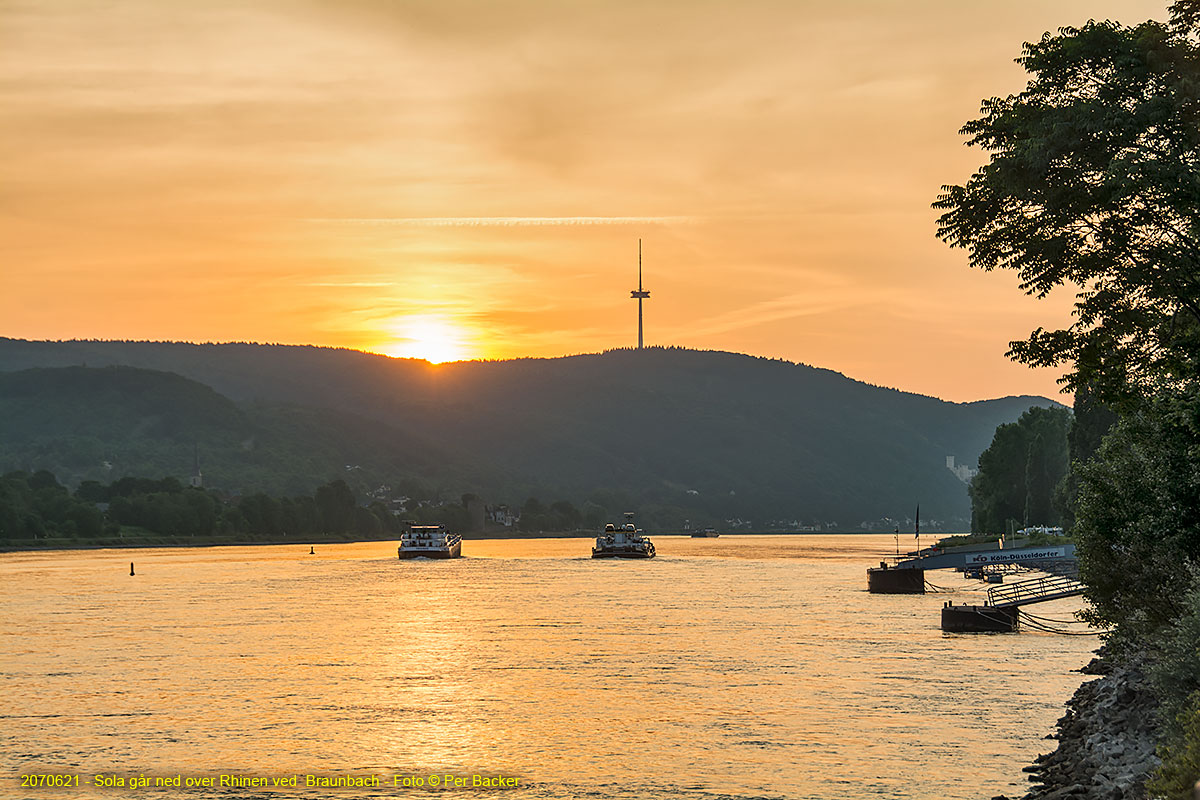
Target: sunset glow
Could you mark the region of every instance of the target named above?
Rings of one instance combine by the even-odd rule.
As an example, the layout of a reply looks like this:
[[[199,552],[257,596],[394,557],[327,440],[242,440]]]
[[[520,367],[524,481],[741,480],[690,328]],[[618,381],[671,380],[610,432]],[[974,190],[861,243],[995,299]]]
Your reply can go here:
[[[961,401],[1026,392],[1054,396],[1056,372],[1015,365],[1004,357],[1009,341],[1069,321],[1070,296],[1024,299],[1012,274],[978,272],[935,238],[932,202],[943,184],[962,182],[986,158],[957,134],[985,98],[1023,89],[1020,45],[1060,26],[1108,17],[1131,23],[1164,15],[1165,3],[1142,0],[886,3],[882,2],[606,3],[331,0],[173,4],[125,0],[116,14],[105,4],[19,0],[0,8],[0,102],[6,110],[0,146],[8,154],[0,228],[6,263],[0,271],[0,336],[274,342],[351,347],[436,360],[565,355],[636,344],[637,239],[645,241],[646,343],[750,353],[831,368],[861,380]]]
[[[468,342],[465,333],[444,319],[431,316],[414,316],[397,322],[395,329],[395,343],[378,347],[377,351],[394,357],[423,359],[433,363],[441,363],[478,357],[479,353]]]

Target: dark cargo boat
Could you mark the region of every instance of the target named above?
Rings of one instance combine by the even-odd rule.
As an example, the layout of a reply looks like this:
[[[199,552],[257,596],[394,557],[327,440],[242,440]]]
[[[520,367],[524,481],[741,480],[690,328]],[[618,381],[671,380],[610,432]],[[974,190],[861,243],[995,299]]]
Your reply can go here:
[[[611,523],[607,524],[604,533],[597,537],[592,552],[592,558],[654,558],[655,548],[652,542],[639,531],[632,522],[633,512],[626,512],[626,523],[620,528]]]

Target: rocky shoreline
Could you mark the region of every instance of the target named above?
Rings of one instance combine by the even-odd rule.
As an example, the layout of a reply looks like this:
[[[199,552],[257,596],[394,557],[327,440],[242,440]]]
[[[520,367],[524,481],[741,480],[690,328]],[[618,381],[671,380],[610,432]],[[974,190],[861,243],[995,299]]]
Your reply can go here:
[[[1067,703],[1068,712],[1057,722],[1057,732],[1046,738],[1058,740],[1057,750],[1039,756],[1033,765],[1024,768],[1035,785],[1023,800],[1145,800],[1145,780],[1160,761],[1155,754],[1156,702],[1150,692],[1142,669],[1135,663],[1115,663],[1101,651],[1101,655],[1081,670],[1084,674],[1101,675],[1098,679],[1085,682]],[[1003,794],[992,800],[1011,800]]]

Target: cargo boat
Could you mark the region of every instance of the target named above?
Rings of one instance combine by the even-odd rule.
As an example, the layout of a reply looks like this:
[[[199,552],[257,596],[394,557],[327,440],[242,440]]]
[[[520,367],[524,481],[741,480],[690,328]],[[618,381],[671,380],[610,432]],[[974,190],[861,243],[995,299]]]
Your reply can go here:
[[[414,525],[402,533],[398,550],[399,559],[423,558],[456,558],[461,556],[461,536],[447,531],[444,525]]]
[[[652,542],[633,524],[633,512],[627,512],[625,525],[618,527],[611,523],[607,524],[604,533],[597,537],[592,552],[592,558],[655,558],[655,548]]]

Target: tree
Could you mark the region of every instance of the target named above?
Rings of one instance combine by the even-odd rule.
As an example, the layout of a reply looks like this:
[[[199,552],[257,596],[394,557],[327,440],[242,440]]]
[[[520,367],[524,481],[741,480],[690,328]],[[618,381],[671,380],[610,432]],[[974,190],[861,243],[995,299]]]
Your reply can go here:
[[[1087,385],[1081,385],[1075,392],[1072,421],[1068,434],[1068,449],[1071,465],[1066,476],[1055,489],[1055,507],[1060,510],[1064,527],[1072,528],[1075,523],[1075,511],[1079,489],[1079,469],[1093,458],[1100,446],[1101,442],[1117,421],[1117,415],[1099,400]]]
[[[28,480],[28,487],[36,491],[44,489],[56,489],[61,488],[54,474],[46,470],[39,470],[32,475]]]
[[[355,507],[353,514],[354,533],[361,536],[372,538],[377,538],[383,533],[383,525],[380,519],[372,510],[362,507]]]
[[[590,501],[586,501],[583,508],[584,524],[588,529],[600,529],[605,523],[608,516],[607,510],[602,506]]]
[[[571,501],[561,500],[553,503],[550,508],[554,516],[554,525],[557,530],[576,530],[583,524],[583,516]]]
[[[77,534],[89,538],[99,537],[103,532],[104,522],[102,513],[94,506],[81,503],[76,503],[67,514],[70,522],[74,523]]]
[[[1025,524],[1060,524],[1061,516],[1053,507],[1053,492],[1059,481],[1067,472],[1065,425],[1060,448],[1056,447],[1053,453],[1049,452],[1046,438],[1041,431],[1036,432],[1028,447],[1024,473],[1026,490],[1023,519]]]
[[[184,522],[181,531],[190,535],[209,536],[216,532],[219,523],[221,512],[219,501],[211,494],[203,489],[195,488],[190,488],[177,495],[183,507]]]
[[[1130,29],[1111,22],[1091,22],[1026,45],[1019,61],[1032,76],[1025,92],[983,102],[982,116],[962,128],[970,143],[990,152],[990,161],[961,186],[945,186],[934,207],[942,211],[937,235],[953,247],[967,248],[972,267],[1017,270],[1025,293],[1043,297],[1059,286],[1076,285],[1075,320],[1066,330],[1034,330],[1027,340],[1011,342],[1010,357],[1034,366],[1070,365],[1063,382],[1070,391],[1089,384],[1103,400],[1122,402],[1196,380],[1200,373],[1200,20],[1193,3],[1176,2],[1170,25],[1151,21]]]
[[[166,477],[160,480],[134,477],[124,477],[112,483],[108,488],[107,493],[109,497],[130,496],[137,494],[166,493],[176,493],[184,491],[182,485],[175,477]]]
[[[310,534],[319,531],[319,516],[315,502],[312,497],[302,496],[293,499],[285,498],[280,502],[281,522],[281,530],[285,535],[296,536]]]
[[[1090,460],[1099,448],[1103,439],[1117,421],[1117,415],[1107,406],[1102,404],[1088,386],[1081,386],[1076,389],[1073,408],[1073,420],[1068,436],[1069,451],[1072,462],[1085,463]]]
[[[284,530],[283,523],[283,510],[278,500],[262,493],[258,493],[241,498],[238,504],[238,509],[248,526],[248,532],[268,536],[277,536]]]
[[[1075,321],[1064,330],[1034,330],[1027,340],[1011,342],[1010,357],[1035,366],[1069,366],[1062,382],[1089,406],[1086,419],[1071,438],[1076,467],[1060,495],[1069,498],[1077,491],[1075,529],[1092,622],[1116,625],[1108,643],[1151,663],[1161,707],[1170,711],[1159,732],[1162,765],[1150,787],[1156,796],[1184,796],[1200,774],[1200,671],[1196,670],[1200,572],[1200,2],[1176,0],[1169,24],[1147,22],[1133,28],[1093,22],[1026,45],[1020,62],[1032,76],[1024,93],[984,102],[981,117],[962,128],[971,143],[990,152],[990,161],[963,186],[946,186],[934,206],[942,211],[937,235],[952,246],[966,248],[973,267],[1017,270],[1024,292],[1041,297],[1064,285],[1076,286]],[[1106,405],[1119,414],[1115,426],[1099,407]]]
[[[1079,546],[1081,576],[1089,587],[1088,596],[1093,605],[1092,618],[1103,625],[1118,625],[1125,639],[1147,639],[1184,613],[1183,591],[1189,584],[1189,565],[1200,564],[1200,392],[1189,398],[1170,397],[1153,400],[1145,408],[1122,417],[1091,462],[1081,468],[1076,528]]]
[[[351,531],[354,525],[356,501],[353,492],[343,480],[338,479],[317,488],[314,497],[320,520],[325,531],[330,532],[343,533]]]
[[[369,509],[376,517],[380,524],[381,532],[385,532],[398,534],[400,531],[400,526],[398,518],[381,501],[374,501],[370,504]]]
[[[528,532],[542,531],[548,528],[544,505],[535,497],[529,497],[521,507],[520,516],[518,527],[521,531]]]
[[[84,502],[93,503],[107,502],[108,498],[108,489],[96,480],[85,480],[80,484],[75,493],[76,497]]]
[[[1200,572],[1193,573],[1191,589],[1185,598],[1186,612],[1165,632],[1157,661],[1149,669],[1149,677],[1161,702],[1159,713],[1166,729],[1158,750],[1163,763],[1148,786],[1152,797],[1191,798],[1193,786],[1200,773]]]
[[[1066,409],[1031,407],[1016,422],[999,426],[989,447],[980,456],[978,473],[967,488],[972,502],[972,531],[997,534],[1006,531],[1010,520],[1019,525],[1040,524],[1055,525],[1061,523],[1061,513],[1053,502],[1055,489],[1068,469],[1067,434],[1072,415]]]

